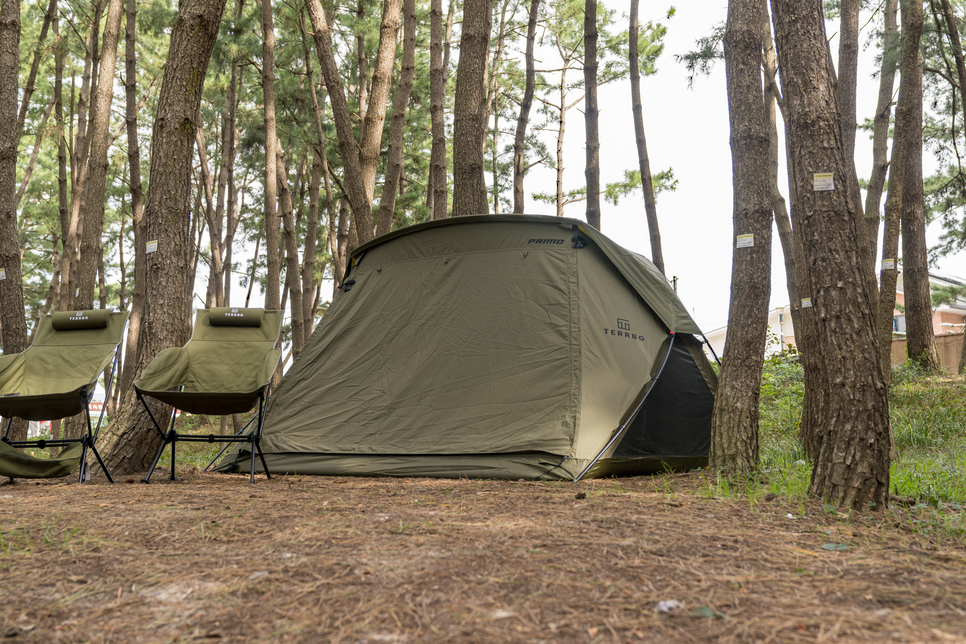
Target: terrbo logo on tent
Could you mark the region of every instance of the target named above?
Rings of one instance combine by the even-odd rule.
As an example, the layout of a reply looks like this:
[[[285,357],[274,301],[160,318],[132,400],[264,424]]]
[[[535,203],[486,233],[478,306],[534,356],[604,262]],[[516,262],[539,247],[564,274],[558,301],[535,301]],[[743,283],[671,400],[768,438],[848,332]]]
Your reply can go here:
[[[617,318],[617,328],[604,328],[605,335],[610,335],[635,340],[643,341],[645,337],[632,333],[631,334],[630,322],[625,319]]]

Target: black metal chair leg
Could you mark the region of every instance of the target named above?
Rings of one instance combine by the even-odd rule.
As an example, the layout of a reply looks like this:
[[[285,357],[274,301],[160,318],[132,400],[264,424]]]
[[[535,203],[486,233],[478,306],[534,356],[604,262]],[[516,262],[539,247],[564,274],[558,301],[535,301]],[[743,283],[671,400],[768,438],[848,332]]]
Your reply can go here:
[[[176,454],[176,448],[177,440],[175,437],[171,442],[171,467],[170,472],[169,481],[173,481],[177,480],[175,472]]]
[[[167,445],[167,440],[165,439],[162,443],[154,459],[147,475],[142,481],[144,483],[149,483],[151,477],[162,455],[164,449]]]
[[[104,473],[107,477],[110,483],[114,483],[115,482],[99,453],[95,445],[91,445],[90,449],[94,454],[98,462]]]
[[[255,448],[257,449],[259,457],[263,466],[264,471],[268,480],[271,480],[271,475],[262,451],[260,447],[260,436],[259,439],[254,442]]]

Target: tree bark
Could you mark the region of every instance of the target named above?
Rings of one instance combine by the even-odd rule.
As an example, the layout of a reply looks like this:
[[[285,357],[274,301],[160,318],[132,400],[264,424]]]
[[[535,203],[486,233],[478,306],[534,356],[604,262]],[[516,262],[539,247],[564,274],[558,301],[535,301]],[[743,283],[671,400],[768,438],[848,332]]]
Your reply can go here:
[[[104,29],[102,53],[98,73],[97,87],[93,96],[91,110],[90,152],[88,158],[87,179],[84,184],[85,195],[84,199],[83,230],[78,278],[78,293],[75,299],[74,308],[84,309],[93,308],[95,281],[98,259],[103,256],[100,250],[100,241],[103,231],[108,161],[108,147],[110,132],[110,111],[113,94],[113,85],[121,21],[124,5],[123,0],[110,0]]]
[[[142,329],[136,349],[135,378],[140,375],[151,361],[165,348],[183,345],[189,337],[191,304],[185,297],[192,241],[190,234],[191,176],[194,143],[204,79],[226,0],[182,0],[172,30],[151,140],[151,174],[145,212],[147,238],[158,242],[157,250],[146,256],[147,287]],[[123,473],[144,470],[160,444],[160,437],[152,428],[142,405],[136,404],[132,389],[127,394],[121,411],[106,430],[100,444],[108,467],[114,472]],[[167,406],[151,404],[156,418],[166,418]]]
[[[27,348],[27,327],[24,312],[23,284],[16,203],[16,166],[18,151],[17,109],[19,66],[19,49],[21,25],[19,0],[3,0],[0,4],[0,269],[3,273],[0,283],[0,337],[4,354],[20,353]],[[26,435],[26,422],[17,422],[11,430],[11,439],[22,440]]]
[[[18,133],[18,139],[22,136],[28,108],[35,88],[35,82],[45,48],[45,42],[48,31],[57,14],[57,0],[50,0],[38,38],[26,84],[25,84],[17,121]]]
[[[894,86],[899,44],[898,20],[897,19],[899,0],[887,0],[884,10],[884,25],[882,61],[879,72],[879,88],[873,128],[873,163],[868,185],[864,212],[867,229],[867,236],[871,248],[877,248],[881,213],[881,199],[889,167],[888,150]]]
[[[320,0],[306,0],[306,5],[313,28],[313,34],[322,73],[333,112],[344,171],[344,183],[352,211],[355,229],[360,245],[372,239],[372,217],[371,202],[367,197],[351,118],[342,81],[331,43],[331,35]]]
[[[126,343],[127,348],[118,382],[119,400],[124,400],[134,378],[136,351],[132,349],[138,346],[146,289],[146,235],[144,215],[143,192],[140,165],[140,148],[138,138],[138,129],[136,89],[137,82],[136,69],[136,22],[137,0],[127,0],[125,36],[125,88],[128,159],[134,246],[134,283],[132,291]]]
[[[280,282],[281,266],[279,252],[279,242],[280,220],[278,215],[277,192],[277,145],[274,81],[274,61],[275,35],[271,0],[261,0],[263,43],[262,80],[265,133],[265,153],[264,214],[266,234],[265,241],[267,264],[267,271],[265,297],[265,308],[275,310],[280,307]]]
[[[526,164],[526,132],[535,89],[535,57],[534,52],[540,0],[531,0],[529,12],[525,57],[526,77],[524,95],[520,105],[520,110],[517,122],[514,144],[514,185],[513,189],[514,201],[513,213],[523,214],[525,209],[524,177],[527,169]],[[631,0],[634,4],[638,0]]]
[[[460,53],[455,92],[454,136],[453,145],[453,173],[454,181],[453,216],[488,214],[489,210],[484,175],[483,140],[485,125],[483,121],[485,94],[486,61],[492,22],[492,0],[465,0],[463,10],[463,28],[460,40]]]
[[[298,256],[297,237],[291,193],[288,183],[287,169],[280,148],[276,148],[278,167],[280,171],[278,175],[283,225],[283,232],[286,248],[286,286],[289,295],[292,345],[291,347],[293,358],[298,356],[305,344],[301,275]]]
[[[633,115],[642,188],[644,197],[645,213],[650,238],[651,260],[661,273],[665,275],[665,270],[659,225],[643,120],[643,109],[641,96],[639,58],[639,27],[638,10],[639,0],[631,0],[629,37],[630,77]]]
[[[790,175],[794,180],[798,202],[793,223],[807,261],[813,309],[819,333],[818,345],[825,368],[825,401],[820,426],[820,452],[813,469],[810,492],[837,507],[862,509],[871,501],[877,510],[887,507],[890,456],[888,396],[874,334],[876,295],[864,275],[862,243],[865,230],[856,216],[857,208],[847,182],[852,160],[845,157],[834,92],[834,74],[829,57],[821,3],[817,1],[803,3],[798,0],[772,0],[790,146],[794,153]],[[831,186],[814,174],[831,172],[835,189],[822,190]]]
[[[728,331],[712,420],[710,466],[742,475],[758,467],[758,411],[770,292],[772,212],[768,180],[769,137],[761,75],[763,0],[730,0],[724,42],[731,135],[735,245],[734,249]]]
[[[921,54],[917,51],[916,64],[912,69],[910,77],[903,75],[902,82],[910,82],[910,93],[913,97],[909,118],[908,142],[906,151],[901,220],[902,262],[904,301],[908,357],[930,371],[939,372],[940,366],[932,320],[932,310],[928,263],[922,162],[923,148],[923,98]]]
[[[382,235],[391,231],[393,221],[396,198],[402,172],[403,155],[402,150],[407,108],[409,103],[415,75],[416,24],[416,11],[415,0],[404,0],[403,7],[404,22],[402,70],[394,101],[387,154],[388,162],[387,170],[379,208],[377,235]]]
[[[584,22],[584,62],[583,71],[585,90],[585,123],[586,139],[585,143],[586,157],[585,177],[586,183],[586,219],[588,224],[600,230],[601,226],[600,194],[599,131],[599,116],[597,94],[597,0],[586,0]]]
[[[364,117],[360,137],[360,163],[368,201],[374,204],[374,190],[380,155],[382,138],[391,84],[395,53],[400,21],[401,0],[384,0],[380,29],[380,36],[369,96],[369,104]],[[373,223],[371,219],[364,222],[356,222],[360,226],[367,225],[371,238]],[[360,84],[364,85],[365,81],[360,78]]]
[[[433,220],[446,218],[448,211],[447,151],[444,114],[446,77],[443,65],[443,41],[442,0],[431,0],[430,93],[430,108],[432,141],[430,161],[430,170],[432,189],[432,206]]]
[[[804,373],[804,394],[799,426],[799,436],[806,458],[813,463],[817,459],[819,450],[819,422],[824,401],[824,366],[820,359],[818,332],[812,311],[808,265],[804,257],[799,237],[792,228],[792,219],[798,220],[797,216],[791,215],[778,185],[779,158],[779,136],[777,125],[776,104],[783,105],[780,89],[777,85],[777,59],[771,32],[771,23],[766,12],[763,18],[762,34],[765,45],[764,54],[766,82],[771,97],[765,102],[770,128],[769,162],[770,168],[771,202],[786,269],[786,287],[788,292],[796,346]],[[790,175],[788,184],[790,205],[793,213],[798,203],[795,182]],[[786,167],[794,164],[790,147],[785,145]],[[783,124],[786,132],[789,126],[782,109]]]
[[[889,172],[888,194],[885,207],[885,223],[883,229],[882,254],[877,326],[880,360],[884,370],[883,376],[887,385],[892,383],[891,352],[898,269],[898,248],[904,197],[906,165],[909,143],[912,134],[915,103],[921,100],[921,89],[917,92],[917,85],[914,78],[919,72],[919,50],[923,26],[922,4],[917,1],[908,2],[904,1],[902,5],[902,59],[900,77],[899,97],[896,109],[892,154]]]

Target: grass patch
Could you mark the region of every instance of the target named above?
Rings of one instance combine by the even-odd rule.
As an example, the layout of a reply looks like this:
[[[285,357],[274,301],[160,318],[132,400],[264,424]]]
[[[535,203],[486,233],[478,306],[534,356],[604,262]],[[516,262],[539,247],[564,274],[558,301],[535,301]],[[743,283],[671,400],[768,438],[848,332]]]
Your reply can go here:
[[[931,375],[912,362],[894,368],[894,381],[890,394],[890,415],[898,456],[892,463],[890,477],[893,494],[918,501],[923,507],[951,509],[958,512],[966,502],[966,401],[963,378]],[[779,356],[766,361],[763,374],[760,404],[760,463],[768,491],[792,498],[806,498],[811,474],[811,465],[807,463],[799,441],[799,426],[804,390],[803,368],[799,363]],[[744,487],[710,480],[718,495],[741,495]],[[937,521],[930,519],[928,523],[935,528]],[[960,529],[950,524],[954,531]]]

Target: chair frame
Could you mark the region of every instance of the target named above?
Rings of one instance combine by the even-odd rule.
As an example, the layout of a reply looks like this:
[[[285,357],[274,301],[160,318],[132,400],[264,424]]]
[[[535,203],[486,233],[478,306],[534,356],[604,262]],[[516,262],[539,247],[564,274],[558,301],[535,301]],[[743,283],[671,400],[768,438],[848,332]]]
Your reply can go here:
[[[89,479],[89,466],[87,462],[87,451],[93,452],[100,466],[111,484],[115,482],[96,447],[96,440],[105,415],[106,407],[106,401],[110,399],[117,369],[120,344],[115,349],[110,373],[105,390],[105,403],[102,407],[96,426],[92,428],[92,424],[89,405],[94,393],[93,388],[90,392],[85,388],[80,391],[86,421],[87,431],[84,436],[74,439],[30,439],[22,441],[10,441],[9,434],[14,417],[9,417],[1,440],[14,448],[34,448],[43,449],[55,447],[65,447],[79,443],[84,445],[80,461],[79,474],[79,484]]]
[[[255,483],[255,458],[256,450],[267,478],[271,480],[271,475],[260,446],[261,434],[263,428],[267,403],[271,390],[271,382],[258,391],[258,411],[237,434],[227,436],[210,434],[206,435],[198,435],[180,434],[174,429],[179,410],[172,408],[168,430],[164,431],[140,391],[135,390],[137,397],[150,417],[156,431],[160,434],[162,441],[148,473],[142,482],[149,483],[165,448],[171,444],[171,461],[169,481],[176,481],[176,446],[178,442],[226,443],[223,449],[203,470],[208,470],[231,443],[251,443],[250,483]],[[257,420],[255,432],[245,435],[245,430]]]

